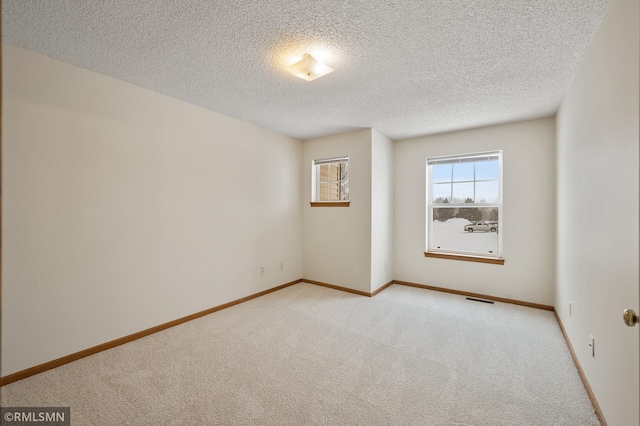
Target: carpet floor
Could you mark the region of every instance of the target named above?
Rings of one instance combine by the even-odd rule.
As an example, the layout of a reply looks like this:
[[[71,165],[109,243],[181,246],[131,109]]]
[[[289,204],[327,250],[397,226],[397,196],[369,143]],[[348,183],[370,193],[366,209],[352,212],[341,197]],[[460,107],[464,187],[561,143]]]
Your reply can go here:
[[[469,301],[460,296],[397,285],[393,285],[372,299],[305,283],[301,283],[0,388],[1,406],[70,406],[73,425],[496,425],[600,425],[552,312],[503,303],[488,304]]]

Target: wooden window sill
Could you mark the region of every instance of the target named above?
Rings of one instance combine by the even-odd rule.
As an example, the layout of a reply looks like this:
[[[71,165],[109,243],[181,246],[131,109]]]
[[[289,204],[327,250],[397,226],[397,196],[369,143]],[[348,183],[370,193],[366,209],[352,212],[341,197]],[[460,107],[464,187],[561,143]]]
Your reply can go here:
[[[493,264],[504,265],[504,258],[499,258],[487,257],[468,255],[446,254],[445,253],[425,252],[425,257],[438,258],[442,259],[457,260],[475,262]]]
[[[349,207],[350,203],[351,202],[347,201],[345,202],[310,202],[310,206],[313,207]]]

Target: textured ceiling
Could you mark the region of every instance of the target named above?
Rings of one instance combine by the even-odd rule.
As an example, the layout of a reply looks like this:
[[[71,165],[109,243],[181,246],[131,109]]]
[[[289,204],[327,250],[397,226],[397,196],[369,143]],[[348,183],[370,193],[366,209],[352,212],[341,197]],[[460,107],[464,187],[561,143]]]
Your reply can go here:
[[[280,0],[266,1],[224,0],[6,0],[2,1],[3,37],[4,41],[237,118],[305,140],[370,126],[395,139],[552,115],[556,111],[607,6],[609,0]],[[296,61],[305,53],[313,53],[336,71],[311,83],[286,73],[282,68]]]

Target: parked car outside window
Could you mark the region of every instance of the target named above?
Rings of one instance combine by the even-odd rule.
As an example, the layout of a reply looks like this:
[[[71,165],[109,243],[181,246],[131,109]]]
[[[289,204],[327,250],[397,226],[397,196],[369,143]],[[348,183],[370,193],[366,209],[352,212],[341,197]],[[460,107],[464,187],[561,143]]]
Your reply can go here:
[[[498,228],[497,222],[483,221],[478,221],[464,226],[464,231],[471,233],[478,231],[487,232],[497,232]]]

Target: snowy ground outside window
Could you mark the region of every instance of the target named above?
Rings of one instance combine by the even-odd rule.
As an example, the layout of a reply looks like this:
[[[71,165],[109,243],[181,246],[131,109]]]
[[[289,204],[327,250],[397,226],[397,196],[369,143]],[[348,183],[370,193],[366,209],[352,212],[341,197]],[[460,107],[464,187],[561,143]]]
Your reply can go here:
[[[460,218],[452,218],[445,221],[434,220],[432,224],[432,228],[431,247],[435,249],[451,250],[495,255],[498,251],[498,232],[475,232],[471,233],[464,231],[464,226],[471,223],[468,219]]]

